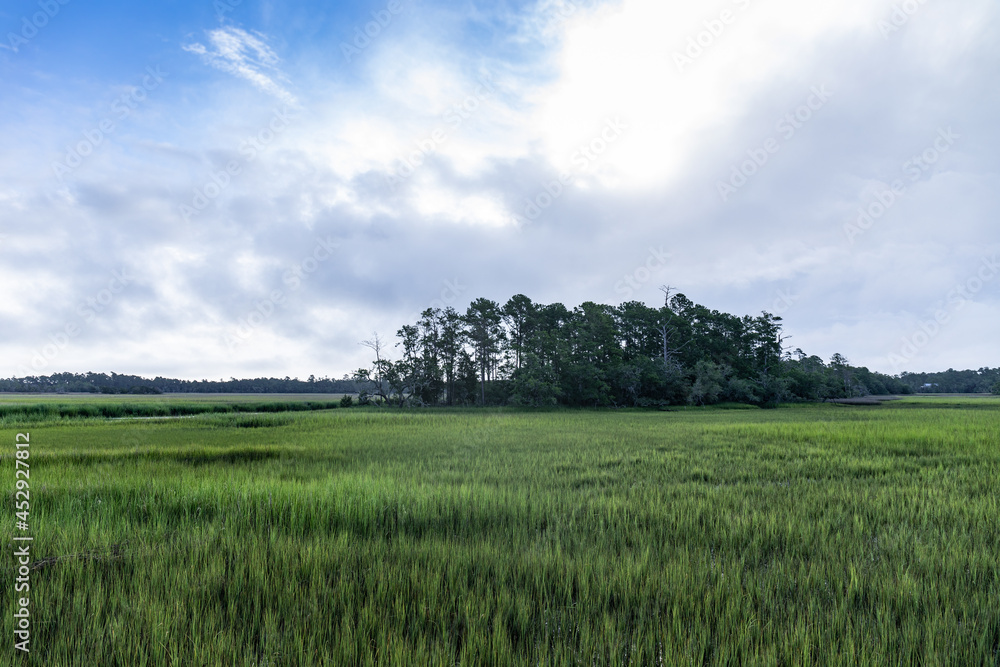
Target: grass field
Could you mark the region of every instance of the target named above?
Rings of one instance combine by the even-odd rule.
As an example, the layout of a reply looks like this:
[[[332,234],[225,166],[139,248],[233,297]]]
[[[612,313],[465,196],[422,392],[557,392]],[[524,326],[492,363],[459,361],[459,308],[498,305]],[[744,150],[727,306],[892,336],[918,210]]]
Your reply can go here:
[[[800,406],[767,411],[704,409],[658,412],[380,411],[354,408],[304,412],[219,412],[174,419],[118,419],[12,411],[2,416],[5,519],[0,535],[10,554],[0,559],[4,591],[14,590],[14,433],[30,431],[31,632],[31,665],[1000,665],[1000,399],[914,398],[878,407]],[[2,654],[14,656],[14,593],[4,596]],[[142,397],[169,404],[173,397]]]

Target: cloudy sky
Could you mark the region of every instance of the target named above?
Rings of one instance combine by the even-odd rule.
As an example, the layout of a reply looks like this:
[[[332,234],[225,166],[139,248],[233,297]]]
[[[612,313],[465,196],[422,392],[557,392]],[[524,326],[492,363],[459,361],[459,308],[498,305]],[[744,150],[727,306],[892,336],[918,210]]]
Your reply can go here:
[[[793,345],[828,359],[834,352],[885,373],[1000,365],[1000,124],[1000,8],[994,0],[730,0],[693,3],[670,0],[400,0],[348,3],[266,0],[179,0],[151,3],[69,0],[7,0],[0,11],[0,281],[0,376],[91,370],[191,378],[340,375],[368,362],[360,341],[376,331],[388,336],[430,305],[463,308],[478,295],[502,301],[519,292],[541,302],[661,302],[658,286],[668,282],[697,303],[739,314],[779,313]]]

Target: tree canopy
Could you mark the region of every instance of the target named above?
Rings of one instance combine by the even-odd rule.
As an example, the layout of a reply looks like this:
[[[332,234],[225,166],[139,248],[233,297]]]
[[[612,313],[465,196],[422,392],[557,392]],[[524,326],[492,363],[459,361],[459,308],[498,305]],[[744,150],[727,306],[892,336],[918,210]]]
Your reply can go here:
[[[539,305],[520,293],[503,305],[482,297],[474,300],[463,315],[451,307],[426,309],[416,324],[402,326],[397,332],[402,358],[391,362],[381,341],[373,367],[357,370],[355,377],[363,386],[361,402],[374,400],[398,405],[645,406],[734,402],[771,406],[783,401],[814,400],[894,393],[911,393],[911,386],[897,378],[853,366],[839,353],[828,362],[800,351],[785,351],[781,317],[765,312],[757,316],[736,316],[697,305],[681,294],[668,293],[663,307],[653,308],[635,300],[616,306],[587,302],[571,309],[559,303]]]

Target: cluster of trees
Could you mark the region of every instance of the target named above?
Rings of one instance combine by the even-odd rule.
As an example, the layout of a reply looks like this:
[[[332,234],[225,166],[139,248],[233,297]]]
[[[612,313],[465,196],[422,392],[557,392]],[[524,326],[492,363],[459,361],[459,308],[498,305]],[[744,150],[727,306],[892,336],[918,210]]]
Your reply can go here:
[[[192,381],[158,377],[149,379],[134,375],[110,374],[89,372],[84,374],[68,373],[58,373],[47,376],[33,376],[0,380],[0,391],[11,392],[78,392],[128,394],[169,392],[180,393],[356,393],[359,388],[351,378],[338,379],[311,377],[306,381],[286,377],[282,379],[274,378],[236,379],[213,381],[206,380]]]
[[[371,367],[357,370],[354,378],[362,386],[361,401],[404,405],[642,406],[736,402],[766,406],[792,400],[811,400],[893,393],[910,393],[910,387],[896,378],[852,366],[839,353],[828,362],[800,351],[786,353],[780,318],[768,313],[742,317],[708,309],[665,287],[665,306],[655,309],[634,300],[616,307],[588,302],[570,310],[562,304],[538,304],[522,294],[512,297],[505,305],[483,298],[474,300],[463,315],[452,308],[424,310],[418,321],[397,330],[399,358],[391,361],[389,345],[377,335],[365,343],[375,354]]]
[[[1000,369],[981,368],[977,370],[969,370],[959,371],[952,369],[943,372],[931,373],[915,373],[903,372],[899,378],[915,392],[928,393],[991,393],[1000,394]]]
[[[376,356],[370,367],[338,380],[329,378],[268,378],[195,381],[99,373],[65,373],[0,380],[0,392],[201,393],[358,393],[361,402],[399,405],[646,406],[737,402],[768,406],[784,401],[810,401],[871,395],[923,392],[1000,394],[1000,368],[936,373],[904,373],[897,378],[853,366],[839,353],[827,362],[798,349],[788,353],[779,318],[768,313],[741,317],[709,309],[665,288],[667,299],[660,309],[633,301],[616,307],[588,302],[570,310],[561,303],[542,305],[518,294],[502,305],[487,299],[476,299],[463,314],[452,308],[425,310],[417,322],[398,329],[397,354],[377,335],[365,343]]]

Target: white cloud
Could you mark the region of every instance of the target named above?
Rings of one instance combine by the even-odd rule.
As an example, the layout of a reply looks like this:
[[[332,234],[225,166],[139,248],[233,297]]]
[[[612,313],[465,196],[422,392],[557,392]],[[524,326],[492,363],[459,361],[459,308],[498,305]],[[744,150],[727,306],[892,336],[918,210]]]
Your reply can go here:
[[[432,31],[438,14],[466,10],[428,8],[422,27],[400,22],[347,70],[320,66],[292,71],[269,45],[271,37],[233,28],[214,29],[184,51],[280,100],[295,102],[290,90],[308,90],[309,108],[188,225],[179,220],[176,208],[240,152],[241,141],[265,127],[261,109],[243,100],[221,99],[187,123],[188,107],[163,108],[184,132],[162,135],[137,124],[111,138],[117,151],[68,177],[65,190],[46,197],[50,157],[13,123],[3,127],[14,145],[0,157],[0,218],[4,219],[0,282],[12,286],[0,311],[18,326],[0,352],[22,361],[107,282],[107,271],[126,264],[142,274],[49,370],[112,370],[198,377],[340,373],[367,362],[367,350],[355,344],[376,329],[387,336],[442,294],[442,281],[457,281],[468,289],[452,304],[461,310],[473,296],[503,299],[519,291],[543,302],[616,301],[615,283],[661,245],[672,257],[634,296],[659,304],[658,281],[668,282],[706,306],[741,314],[772,307],[781,289],[794,296],[783,316],[793,344],[827,359],[835,351],[884,371],[892,351],[979,262],[979,254],[996,248],[996,100],[990,85],[996,49],[975,30],[990,23],[982,0],[962,0],[954,6],[927,5],[898,32],[883,40],[876,21],[891,14],[891,0],[848,0],[841,4],[756,0],[682,73],[673,58],[725,8],[737,12],[739,3],[623,0],[553,18],[557,3],[542,1],[533,13],[500,21],[515,31],[472,49],[461,29]],[[993,283],[913,360],[913,368],[999,364],[994,339],[1000,308]],[[835,96],[827,108],[724,206],[714,184],[774,129],[774,122],[829,76]],[[852,247],[842,229],[873,196],[864,186],[905,177],[901,164],[951,122],[964,138]],[[627,131],[532,223],[515,229],[511,219],[616,115],[629,123]],[[288,297],[233,355],[223,341],[275,288]],[[329,235],[342,247],[293,291],[282,278]],[[440,129],[447,135],[395,191],[383,177]],[[475,94],[485,71],[495,86],[456,127],[445,115]],[[79,136],[38,126],[55,156]],[[125,331],[126,344],[108,349],[107,335]],[[479,26],[496,27],[496,16],[479,16]]]
[[[233,27],[225,27],[207,32],[212,50],[199,43],[184,45],[183,50],[199,55],[210,65],[222,71],[247,80],[260,90],[279,99],[288,104],[298,106],[297,98],[276,81],[285,78],[277,67],[281,60],[265,42],[266,37],[259,33],[253,35],[241,29]]]
[[[605,118],[621,115],[631,123],[630,132],[602,161],[621,175],[623,183],[638,187],[657,187],[674,180],[694,158],[710,133],[724,133],[750,110],[767,101],[761,98],[779,81],[794,81],[812,61],[809,56],[816,46],[848,31],[872,38],[876,21],[890,6],[889,0],[853,0],[835,4],[790,0],[717,2],[708,4],[649,0],[626,0],[617,4],[579,15],[564,25],[563,47],[557,57],[559,76],[555,83],[539,92],[532,122],[550,161],[563,167],[580,145],[591,140]],[[800,89],[805,98],[810,84],[823,84],[822,70]]]

